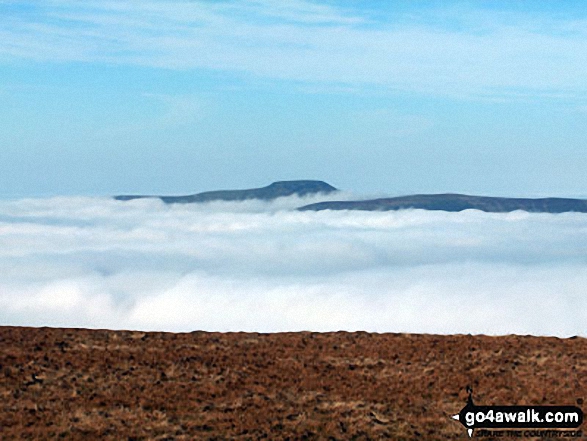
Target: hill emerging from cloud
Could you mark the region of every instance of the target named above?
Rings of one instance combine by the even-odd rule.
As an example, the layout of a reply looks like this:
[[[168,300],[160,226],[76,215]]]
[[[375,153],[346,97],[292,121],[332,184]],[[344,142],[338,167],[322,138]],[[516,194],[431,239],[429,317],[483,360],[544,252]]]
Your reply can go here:
[[[539,213],[587,212],[587,200],[563,198],[541,198],[537,199],[525,198],[514,198],[475,196],[457,194],[423,194],[380,199],[352,201],[326,201],[310,204],[299,208],[300,211],[343,210],[384,211],[412,209],[437,210],[451,212],[457,212],[469,209],[474,209],[486,212],[504,213],[519,210],[530,212]]]
[[[308,180],[296,180],[294,181],[277,181],[265,187],[259,188],[240,190],[222,190],[205,192],[184,196],[159,196],[125,195],[115,196],[116,200],[126,201],[135,199],[148,198],[158,198],[167,203],[195,203],[219,201],[242,201],[254,199],[268,201],[283,197],[296,195],[301,197],[321,193],[326,194],[338,191],[336,188],[322,181]]]
[[[513,198],[480,196],[446,193],[448,194],[423,194],[386,198],[359,200],[325,200],[312,203],[296,208],[300,211],[345,210],[378,211],[387,211],[407,209],[419,209],[452,212],[474,209],[486,212],[504,213],[519,210],[536,213],[542,213],[587,212],[587,200],[579,199],[550,197],[546,198]],[[277,181],[265,187],[241,190],[226,190],[210,191],[184,196],[164,196],[126,195],[114,196],[116,200],[125,201],[148,198],[157,198],[168,204],[177,203],[198,203],[224,201],[233,202],[252,200],[271,201],[282,197],[293,196],[303,197],[309,196],[332,195],[340,190],[323,181],[311,180],[295,180],[293,181]]]

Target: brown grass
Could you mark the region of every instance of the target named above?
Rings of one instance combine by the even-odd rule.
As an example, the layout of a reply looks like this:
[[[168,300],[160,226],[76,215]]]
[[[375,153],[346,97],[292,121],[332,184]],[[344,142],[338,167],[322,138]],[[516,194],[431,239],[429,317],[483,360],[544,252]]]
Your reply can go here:
[[[464,428],[449,417],[463,408],[467,395],[464,387],[471,384],[477,404],[575,404],[587,396],[587,340],[582,338],[565,339],[512,336],[499,337],[348,333],[219,334],[209,333],[172,334],[98,330],[0,327],[0,439],[37,439],[176,440],[199,439],[205,440],[310,439],[321,440],[416,439],[439,440],[465,438]]]

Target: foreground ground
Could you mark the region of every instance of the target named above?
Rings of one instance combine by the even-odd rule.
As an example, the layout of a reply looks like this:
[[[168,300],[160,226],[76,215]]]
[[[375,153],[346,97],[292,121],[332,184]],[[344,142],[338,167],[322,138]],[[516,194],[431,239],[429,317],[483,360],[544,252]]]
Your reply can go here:
[[[526,404],[581,405],[587,394],[587,338],[562,339],[514,336],[496,337],[461,335],[454,336],[353,333],[292,333],[270,334],[234,333],[228,334],[199,332],[180,334],[70,329],[0,327],[0,439],[104,439],[121,440],[162,439],[245,440],[267,439],[316,440],[418,439],[435,440],[465,438],[465,429],[449,417],[465,406],[467,385],[471,385],[476,404]]]

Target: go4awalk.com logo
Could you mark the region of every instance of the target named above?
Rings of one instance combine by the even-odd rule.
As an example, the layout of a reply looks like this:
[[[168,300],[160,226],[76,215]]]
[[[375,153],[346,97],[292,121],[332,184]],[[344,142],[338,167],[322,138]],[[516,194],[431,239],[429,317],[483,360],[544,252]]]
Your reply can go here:
[[[464,425],[467,430],[469,437],[473,436],[474,430],[482,429],[477,436],[508,437],[518,437],[522,436],[533,437],[547,435],[553,437],[582,437],[582,432],[578,429],[583,422],[583,413],[581,409],[575,406],[478,406],[473,403],[471,387],[467,387],[468,395],[467,403],[460,412],[452,417]]]

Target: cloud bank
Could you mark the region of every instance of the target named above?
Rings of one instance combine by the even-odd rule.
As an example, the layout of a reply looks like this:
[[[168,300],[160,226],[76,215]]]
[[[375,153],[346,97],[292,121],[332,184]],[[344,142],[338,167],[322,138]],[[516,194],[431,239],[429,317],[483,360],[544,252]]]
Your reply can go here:
[[[587,215],[575,214],[484,213],[476,211],[451,213],[410,210],[395,212],[296,212],[288,209],[306,200],[283,198],[273,204],[260,202],[165,205],[156,199],[124,202],[98,198],[56,198],[0,201],[0,325],[80,327],[177,331],[313,331],[362,330],[381,332],[520,334],[569,336],[584,333],[587,316]]]

